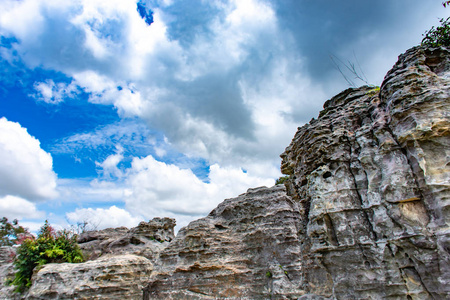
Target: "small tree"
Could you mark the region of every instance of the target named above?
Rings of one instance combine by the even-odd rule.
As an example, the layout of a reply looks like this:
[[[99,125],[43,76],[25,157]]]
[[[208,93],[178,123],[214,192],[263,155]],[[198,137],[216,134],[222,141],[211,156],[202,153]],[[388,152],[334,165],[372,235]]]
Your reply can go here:
[[[424,37],[421,43],[423,46],[434,47],[446,46],[450,46],[450,17],[446,19],[440,19],[441,26],[436,27],[435,29],[434,25],[429,31],[425,32]]]
[[[290,176],[283,176],[279,178],[278,178],[275,183],[275,185],[285,184],[283,183],[290,178],[288,177]]]
[[[17,286],[16,292],[22,292],[31,286],[31,279],[34,270],[48,263],[59,263],[66,262],[75,263],[83,261],[82,253],[76,241],[77,236],[65,230],[56,232],[52,226],[46,221],[39,231],[37,239],[31,238],[24,240],[18,249],[14,264],[17,270],[14,278],[11,283]]]
[[[440,19],[441,26],[435,27],[433,26],[430,30],[425,32],[424,37],[421,43],[422,46],[435,47],[446,46],[450,46],[450,17],[444,20],[444,18]],[[441,3],[445,7],[450,6],[450,1],[445,1]]]
[[[26,235],[30,234],[29,233],[27,229],[19,225],[17,219],[15,219],[11,222],[9,222],[7,218],[3,217],[0,221],[0,246],[11,246],[19,243],[21,236]]]

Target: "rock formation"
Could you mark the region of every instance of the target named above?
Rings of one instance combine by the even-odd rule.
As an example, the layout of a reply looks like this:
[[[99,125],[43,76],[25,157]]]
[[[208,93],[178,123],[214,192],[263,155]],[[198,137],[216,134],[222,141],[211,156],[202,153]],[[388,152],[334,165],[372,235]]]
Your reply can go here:
[[[299,217],[301,226],[299,236],[302,252],[299,269],[303,272],[302,288],[309,293],[341,299],[444,299],[450,296],[449,234],[450,162],[450,54],[448,49],[425,49],[418,47],[406,52],[386,76],[378,95],[368,87],[347,90],[326,102],[319,118],[300,128],[282,156],[282,172],[291,176],[287,183],[288,193],[300,206]]]
[[[252,189],[236,198],[225,200],[205,218],[192,222],[173,237],[173,219],[158,219],[131,229],[106,230],[84,234],[78,239],[83,250],[93,260],[80,264],[51,264],[36,272],[28,295],[29,299],[274,299],[450,299],[450,229],[449,225],[450,175],[450,50],[443,48],[429,49],[417,47],[406,51],[386,76],[380,89],[368,86],[344,91],[326,102],[318,118],[299,128],[292,142],[282,155],[282,172],[290,176],[284,185]]]
[[[13,291],[14,291],[14,287],[7,284],[7,280],[13,277],[15,272],[13,265],[13,260],[15,256],[16,252],[14,247],[6,246],[1,246],[0,249],[0,299],[19,299],[19,295],[15,295]]]
[[[142,290],[149,278],[153,268],[152,262],[144,257],[128,254],[122,255],[108,255],[94,260],[76,264],[65,263],[59,264],[50,264],[46,265],[32,278],[33,284],[28,293],[26,299],[38,300],[57,299],[142,299]]]
[[[144,299],[206,299],[215,298],[274,299],[442,299],[450,297],[449,235],[448,215],[450,176],[450,52],[446,49],[425,49],[418,47],[407,51],[385,78],[379,93],[377,88],[367,87],[346,90],[325,103],[319,118],[300,128],[282,156],[282,172],[291,176],[286,183],[287,194],[279,187],[251,190],[235,199],[226,200],[206,218],[193,222],[181,231],[172,243],[161,252],[149,284],[144,293]]]
[[[297,204],[286,195],[284,185],[271,188],[262,188],[252,189],[236,198],[225,200],[205,218],[192,222],[180,231],[172,243],[160,253],[150,282],[146,290],[144,299],[207,299],[214,297],[221,299],[268,299],[272,296],[298,297],[304,293],[299,289],[302,275],[300,269],[301,249],[298,237],[298,213]]]
[[[110,228],[98,231],[89,231],[81,234],[77,241],[83,253],[85,259],[91,260],[106,254],[134,254],[142,256],[152,260],[174,237],[175,220],[171,218],[155,218],[148,222],[141,222],[138,226],[131,229],[124,227],[114,228]]]
[[[58,264],[47,264],[34,274],[32,279],[33,285],[25,295],[20,295],[13,293],[14,287],[8,286],[2,281],[0,285],[0,299],[114,299],[142,299],[143,289],[148,283],[153,267],[153,262],[160,251],[165,248],[174,237],[175,220],[170,218],[155,218],[148,222],[142,222],[136,227],[129,229],[125,227],[113,228],[97,231],[91,231],[83,233],[78,237],[78,242],[87,262],[75,264],[66,263]],[[1,247],[0,252],[0,278],[4,279],[13,275],[14,270],[11,262],[15,252],[12,247]]]

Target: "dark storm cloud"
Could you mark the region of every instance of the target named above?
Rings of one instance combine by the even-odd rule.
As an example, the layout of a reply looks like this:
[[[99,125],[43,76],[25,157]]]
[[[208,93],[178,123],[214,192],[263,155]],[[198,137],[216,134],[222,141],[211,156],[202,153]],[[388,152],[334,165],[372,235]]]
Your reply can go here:
[[[238,83],[237,76],[231,72],[227,74],[210,74],[199,78],[192,82],[177,83],[177,90],[182,94],[179,105],[186,108],[190,112],[232,135],[239,137],[251,138],[254,130],[254,124],[251,119],[251,111],[244,104]]]
[[[309,73],[315,80],[322,80],[331,71],[335,71],[333,64],[328,56],[356,52],[359,61],[367,58],[379,48],[397,46],[401,52],[414,45],[420,43],[421,35],[430,25],[430,15],[438,17],[440,13],[445,13],[440,1],[414,1],[406,0],[362,1],[358,0],[332,1],[284,0],[274,2],[280,24],[291,31],[296,41],[298,49],[306,59],[306,66]],[[347,47],[354,47],[354,42],[367,39],[368,43],[352,51],[348,51]],[[340,59],[355,61],[354,57],[348,56]],[[413,37],[413,41],[405,37]],[[372,41],[371,36],[377,37]],[[425,26],[416,26],[421,23]]]

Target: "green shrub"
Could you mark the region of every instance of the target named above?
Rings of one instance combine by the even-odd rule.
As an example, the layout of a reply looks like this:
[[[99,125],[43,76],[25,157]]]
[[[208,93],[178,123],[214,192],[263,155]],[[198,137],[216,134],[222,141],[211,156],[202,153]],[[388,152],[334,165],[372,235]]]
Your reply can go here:
[[[435,29],[434,25],[430,30],[425,33],[421,45],[431,47],[450,46],[450,22],[449,24],[450,17],[444,20],[443,18],[440,20],[441,26],[436,27]]]
[[[289,179],[289,176],[283,176],[279,178],[278,178],[275,183],[275,185],[283,184],[285,181]]]
[[[16,292],[22,292],[32,284],[31,279],[34,270],[48,263],[60,263],[64,262],[77,263],[83,261],[82,253],[76,241],[76,236],[65,230],[56,232],[49,224],[47,220],[38,233],[37,239],[31,238],[24,240],[18,249],[14,264],[17,270],[14,278],[11,283],[17,286]]]

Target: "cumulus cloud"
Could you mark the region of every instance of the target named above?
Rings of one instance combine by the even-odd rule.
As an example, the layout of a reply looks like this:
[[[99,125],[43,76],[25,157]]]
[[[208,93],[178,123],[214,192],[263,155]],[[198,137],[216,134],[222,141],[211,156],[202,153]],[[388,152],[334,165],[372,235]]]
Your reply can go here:
[[[101,178],[87,183],[75,180],[60,180],[62,195],[81,201],[125,201],[125,208],[133,218],[141,215],[146,218],[170,214],[189,220],[192,216],[206,213],[224,198],[235,196],[252,186],[271,185],[279,173],[279,155],[289,143],[297,127],[317,116],[323,102],[347,86],[328,57],[333,54],[346,61],[355,54],[370,83],[380,84],[384,74],[395,62],[398,54],[420,42],[422,32],[436,23],[442,9],[439,1],[434,4],[417,0],[367,2],[355,0],[340,2],[249,0],[212,1],[190,0],[143,0],[139,2],[153,12],[153,23],[146,22],[137,11],[137,0],[79,0],[69,1],[47,0],[5,0],[0,3],[0,34],[13,40],[10,47],[1,49],[2,57],[13,57],[30,68],[41,67],[62,73],[73,80],[69,84],[50,79],[34,83],[35,97],[50,104],[58,103],[80,91],[87,93],[92,104],[114,105],[123,121],[88,132],[74,134],[58,141],[52,151],[58,153],[105,152],[97,160]],[[51,172],[51,157],[39,163],[46,184],[37,184],[38,179],[0,163],[0,172],[8,172],[12,185],[0,185],[0,197],[9,191],[28,199],[28,195],[47,197],[52,193],[56,176]],[[190,168],[196,159],[211,167],[200,180]],[[22,176],[32,177],[25,188],[17,184]],[[123,147],[123,151],[106,157],[116,150],[116,145]],[[178,157],[192,161],[183,166]]]
[[[178,3],[146,1],[154,12],[154,22],[149,26],[137,13],[136,1],[75,1],[63,5],[59,11],[55,10],[55,1],[26,1],[5,6],[3,24],[4,32],[20,38],[13,48],[30,66],[40,64],[52,68],[74,78],[73,82],[90,95],[90,102],[115,105],[121,116],[137,116],[147,121],[150,127],[163,131],[171,143],[180,151],[195,157],[201,157],[222,164],[230,164],[233,157],[246,156],[244,160],[250,160],[255,156],[241,151],[267,140],[255,135],[255,130],[260,124],[260,119],[271,119],[253,115],[251,108],[243,97],[245,86],[240,81],[251,75],[268,71],[259,67],[261,63],[276,64],[277,59],[272,57],[284,54],[281,30],[277,27],[277,17],[269,2],[253,0],[221,2],[200,2],[195,5],[182,1]],[[34,85],[44,101],[58,103],[63,88],[49,81]],[[32,15],[37,24],[27,32],[24,28],[17,28],[11,20],[14,15],[20,23],[30,22],[29,17],[17,14],[21,11],[33,10]],[[295,129],[292,123],[283,140],[287,142]],[[270,157],[275,152],[282,152],[282,144],[269,151]],[[190,26],[191,17],[208,19],[198,20],[197,26]],[[28,38],[32,35],[38,37],[31,43]],[[49,32],[47,28],[54,28],[55,32]],[[270,147],[258,147],[261,151]],[[271,164],[277,164],[277,157]],[[274,100],[283,102],[281,97]]]
[[[45,217],[45,212],[38,210],[35,204],[25,199],[19,197],[8,195],[0,198],[0,209],[2,216],[6,217],[10,219],[16,219],[20,220],[24,218],[31,219],[41,218]]]
[[[9,121],[5,118],[0,118],[0,156],[2,159],[0,161],[0,196],[12,195],[35,200],[53,198],[57,196],[56,187],[56,181],[57,177],[52,168],[52,158],[50,154],[41,149],[39,141],[28,134],[27,130],[18,123]]]
[[[264,186],[270,186],[274,185],[274,180],[269,178],[256,176],[239,168],[229,167],[221,167],[217,164],[210,166],[209,174],[205,180],[201,180],[189,169],[172,164],[161,162],[150,156],[142,158],[134,158],[130,167],[122,170],[116,169],[122,157],[120,153],[110,156],[98,165],[104,168],[102,180],[94,180],[82,190],[78,182],[71,188],[70,180],[59,185],[68,194],[63,198],[72,199],[76,195],[81,198],[78,203],[87,205],[100,204],[108,197],[108,201],[124,202],[124,209],[110,209],[113,214],[110,222],[104,219],[107,211],[103,209],[81,208],[66,215],[72,221],[83,221],[82,218],[88,218],[90,223],[102,223],[101,227],[119,225],[123,221],[129,224],[138,220],[167,216],[176,218],[179,226],[185,226],[189,222],[210,212],[214,207],[225,199],[233,197],[245,192],[249,187]],[[111,171],[119,180],[111,180]]]
[[[141,159],[137,158],[133,160],[131,168],[127,172],[127,183],[130,193],[126,199],[126,208],[135,214],[141,214],[146,218],[157,216],[200,216],[206,214],[226,198],[233,197],[246,191],[248,187],[261,186],[270,186],[274,185],[274,180],[252,175],[239,168],[223,168],[218,165],[211,165],[207,183],[201,180],[195,176],[190,169],[182,169],[177,166],[158,161],[150,156]]]
[[[57,104],[63,101],[67,98],[74,98],[78,92],[78,86],[72,83],[68,84],[62,82],[56,83],[51,79],[49,79],[44,82],[37,82],[33,85],[36,92],[37,93],[30,95],[38,100],[43,101],[49,104]]]
[[[123,209],[119,208],[115,206],[112,206],[108,208],[98,208],[94,209],[90,208],[84,209],[77,209],[73,212],[70,212],[66,214],[68,221],[75,224],[87,222],[88,226],[94,229],[114,228],[124,226],[129,228],[137,226],[143,219],[138,217],[133,217],[130,213]]]

